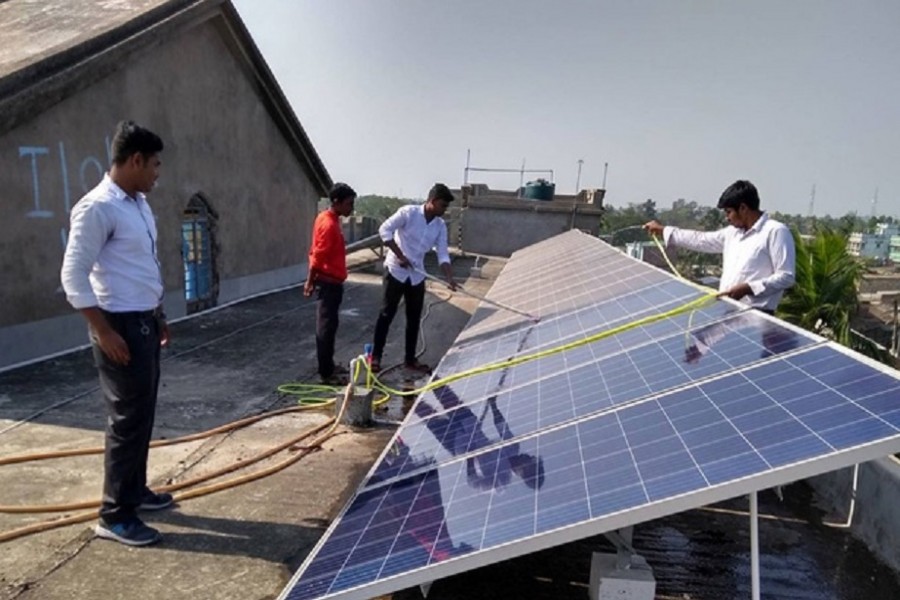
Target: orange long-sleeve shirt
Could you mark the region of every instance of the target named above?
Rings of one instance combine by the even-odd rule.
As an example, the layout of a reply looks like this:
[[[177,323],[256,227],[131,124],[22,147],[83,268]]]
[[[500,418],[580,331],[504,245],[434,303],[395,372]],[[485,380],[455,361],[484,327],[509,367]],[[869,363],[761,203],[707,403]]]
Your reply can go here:
[[[339,217],[328,208],[319,214],[314,223],[312,242],[309,253],[309,261],[310,275],[326,281],[343,282],[347,277],[345,244]]]

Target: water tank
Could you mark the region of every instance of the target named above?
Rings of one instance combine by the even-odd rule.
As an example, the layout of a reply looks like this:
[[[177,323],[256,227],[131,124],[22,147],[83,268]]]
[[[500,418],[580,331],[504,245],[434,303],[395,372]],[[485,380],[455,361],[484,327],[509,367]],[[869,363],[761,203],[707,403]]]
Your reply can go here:
[[[535,181],[529,182],[525,185],[522,198],[533,200],[549,201],[553,200],[555,191],[555,184],[542,179],[538,179]]]

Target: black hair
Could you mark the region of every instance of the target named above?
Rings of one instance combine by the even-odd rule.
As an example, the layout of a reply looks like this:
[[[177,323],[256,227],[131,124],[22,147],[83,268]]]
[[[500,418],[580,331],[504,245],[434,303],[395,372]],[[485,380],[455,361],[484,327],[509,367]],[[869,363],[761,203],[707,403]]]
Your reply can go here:
[[[435,183],[430,190],[428,194],[428,200],[438,199],[448,203],[453,201],[454,198],[449,188],[444,183]]]
[[[116,127],[116,131],[111,144],[111,153],[114,164],[120,165],[125,163],[134,153],[141,153],[145,158],[162,152],[164,146],[160,136],[138,125],[132,121],[120,121]]]
[[[738,180],[725,189],[719,199],[717,206],[720,209],[730,208],[733,209],[738,209],[741,204],[745,204],[750,209],[754,211],[758,211],[760,202],[758,192],[755,186],[747,180]]]
[[[357,196],[356,192],[347,183],[338,182],[332,186],[329,192],[329,200],[333,203],[342,201],[348,198],[356,198]]]

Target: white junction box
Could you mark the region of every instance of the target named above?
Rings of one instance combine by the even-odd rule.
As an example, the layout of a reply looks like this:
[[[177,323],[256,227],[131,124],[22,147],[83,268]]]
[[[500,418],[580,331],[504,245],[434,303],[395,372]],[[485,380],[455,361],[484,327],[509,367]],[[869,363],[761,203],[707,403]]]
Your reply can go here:
[[[591,600],[655,600],[655,580],[652,570],[644,558],[635,554],[623,565],[619,555],[611,553],[592,553],[589,587],[589,595]]]

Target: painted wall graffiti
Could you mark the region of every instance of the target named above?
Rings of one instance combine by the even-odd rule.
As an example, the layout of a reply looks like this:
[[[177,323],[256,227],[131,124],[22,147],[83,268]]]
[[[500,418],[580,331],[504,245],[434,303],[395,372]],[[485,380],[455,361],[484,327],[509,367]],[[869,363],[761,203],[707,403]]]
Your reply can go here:
[[[89,155],[76,162],[78,168],[70,174],[70,157],[67,157],[65,142],[59,141],[55,147],[35,145],[19,146],[18,156],[24,167],[30,169],[32,193],[32,208],[25,213],[25,218],[38,219],[54,218],[57,210],[62,209],[67,217],[71,209],[73,197],[77,199],[94,187],[102,178],[107,169],[103,166],[111,163],[110,137],[106,135],[105,140],[106,159],[105,163],[95,156]],[[48,170],[58,173],[60,180],[60,187],[53,190],[48,190],[41,187],[41,181],[46,183],[52,176],[48,177]],[[60,229],[60,240],[64,251],[67,242],[68,222]],[[73,194],[72,185],[76,186]]]

